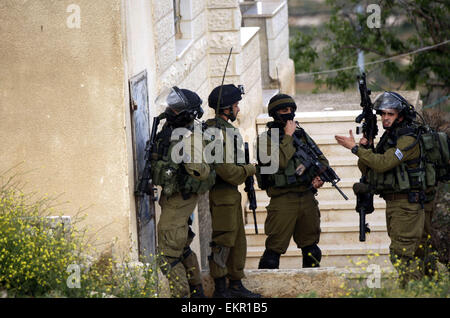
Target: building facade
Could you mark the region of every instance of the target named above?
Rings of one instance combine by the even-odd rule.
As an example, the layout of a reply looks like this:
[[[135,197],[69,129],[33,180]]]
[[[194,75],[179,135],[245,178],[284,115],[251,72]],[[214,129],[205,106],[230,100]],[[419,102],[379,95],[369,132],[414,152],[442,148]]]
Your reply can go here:
[[[27,190],[63,196],[65,203],[62,213],[73,216],[81,209],[87,213],[81,224],[103,249],[113,249],[114,255],[129,255],[136,260],[140,252],[154,249],[155,228],[160,206],[135,196],[135,186],[142,164],[144,147],[152,125],[152,119],[162,111],[154,105],[154,100],[165,87],[176,86],[196,91],[204,102],[205,118],[213,117],[213,111],[206,105],[209,92],[222,81],[228,54],[232,51],[224,83],[243,84],[246,92],[240,105],[241,111],[237,121],[245,141],[253,141],[256,135],[256,117],[264,112],[268,99],[277,91],[294,94],[294,66],[289,58],[287,1],[189,0],[125,0],[89,1],[32,0],[24,2],[2,1],[0,8],[2,44],[0,48],[0,142],[2,146],[0,157],[0,172],[15,167],[26,172]]]

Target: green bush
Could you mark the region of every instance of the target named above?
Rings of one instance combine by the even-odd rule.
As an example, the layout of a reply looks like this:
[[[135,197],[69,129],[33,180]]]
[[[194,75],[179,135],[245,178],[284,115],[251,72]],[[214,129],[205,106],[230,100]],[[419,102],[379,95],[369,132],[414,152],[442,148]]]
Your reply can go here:
[[[337,293],[331,296],[335,297],[364,298],[411,298],[415,297],[428,298],[446,298],[450,297],[450,279],[449,272],[445,264],[437,262],[434,270],[429,273],[429,276],[424,276],[419,280],[412,279],[408,282],[404,283],[401,278],[401,274],[405,274],[408,270],[415,269],[411,266],[404,266],[400,260],[391,266],[391,261],[379,259],[380,255],[377,253],[368,252],[367,258],[362,258],[355,262],[350,259],[350,265],[341,276],[345,279]],[[380,274],[378,286],[373,279],[374,275],[373,269],[369,270],[370,265],[379,266]],[[422,264],[417,257],[415,264],[421,268]],[[436,257],[436,251],[429,254]],[[384,264],[382,266],[376,264]],[[368,281],[372,282],[369,285]]]
[[[15,177],[7,177],[0,175],[0,289],[9,297],[158,297],[160,292],[158,286],[158,273],[154,264],[146,264],[114,261],[110,255],[103,253],[97,261],[92,262],[89,254],[90,250],[85,238],[85,232],[77,230],[77,224],[82,219],[77,216],[71,218],[71,224],[66,224],[56,217],[49,217],[57,215],[55,207],[55,198],[50,198],[45,196],[37,198],[35,194],[28,194],[23,192]]]
[[[446,298],[450,297],[450,282],[448,273],[443,273],[439,279],[434,279],[426,278],[416,281],[410,281],[405,288],[400,288],[396,279],[384,279],[381,284],[380,288],[371,288],[367,287],[357,288],[349,288],[345,290],[345,293],[342,293],[342,297],[361,298],[418,298],[416,297],[425,298]]]

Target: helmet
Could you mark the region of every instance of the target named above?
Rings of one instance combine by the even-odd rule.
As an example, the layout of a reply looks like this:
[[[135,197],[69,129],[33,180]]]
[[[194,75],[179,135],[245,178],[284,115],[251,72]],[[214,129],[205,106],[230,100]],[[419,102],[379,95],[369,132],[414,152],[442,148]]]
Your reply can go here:
[[[399,115],[405,116],[405,119],[414,120],[416,116],[415,108],[410,104],[409,104],[407,100],[399,94],[395,92],[387,91],[377,96],[373,104],[377,114],[381,114],[382,110],[390,109],[394,109],[398,111]]]
[[[216,109],[223,110],[230,107],[234,104],[242,99],[241,95],[244,94],[244,89],[242,85],[238,85],[237,87],[233,84],[228,84],[226,85],[222,85],[214,88],[210,94],[208,98],[208,104],[210,108]],[[219,101],[219,94],[220,96],[220,104]]]
[[[178,127],[184,126],[196,118],[201,118],[203,114],[203,109],[201,108],[202,100],[195,92],[185,89],[180,89],[176,86],[166,89],[158,96],[155,102],[159,107],[165,107],[164,113],[169,123],[170,123]]]
[[[271,98],[269,102],[268,109],[269,116],[274,117],[276,116],[276,111],[280,109],[282,109],[286,107],[291,107],[294,113],[296,111],[297,107],[295,102],[293,98],[290,96],[286,94],[277,94]]]

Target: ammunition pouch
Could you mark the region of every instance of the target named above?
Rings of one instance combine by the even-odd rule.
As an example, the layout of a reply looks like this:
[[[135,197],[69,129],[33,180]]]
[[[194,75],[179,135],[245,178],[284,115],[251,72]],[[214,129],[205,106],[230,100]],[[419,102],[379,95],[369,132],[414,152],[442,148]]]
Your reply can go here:
[[[425,192],[419,191],[421,192],[409,192],[408,195],[408,202],[411,203],[418,203],[423,204],[425,201],[426,197],[424,193]]]
[[[383,153],[388,149],[396,146],[398,136],[407,135],[416,138],[416,141],[401,151],[406,151],[416,146],[420,141],[420,156],[414,159],[402,162],[393,169],[383,173],[378,173],[371,169],[367,172],[367,179],[369,184],[376,194],[389,193],[404,193],[424,191],[427,187],[434,186],[436,181],[433,165],[429,163],[426,157],[426,147],[423,143],[423,134],[416,128],[407,126],[398,129],[396,135],[387,135],[383,136],[378,145],[376,151],[378,153]]]
[[[208,191],[215,184],[216,176],[215,170],[214,170],[212,166],[210,168],[210,172],[206,180],[201,181],[192,177],[186,173],[187,174],[183,174],[182,181],[181,179],[180,184],[182,185],[183,191],[183,192],[187,193],[191,193],[202,194]]]
[[[295,156],[289,160],[286,169],[279,169],[275,174],[266,176],[266,184],[262,184],[268,188],[269,187],[281,188],[292,187],[303,185],[310,185],[313,179],[316,175],[314,171],[307,164],[303,163],[297,158]],[[303,170],[301,175],[299,175],[297,168],[302,165],[305,167]],[[257,181],[259,177],[262,183],[262,175],[258,176],[257,174]]]
[[[179,141],[171,141],[165,140],[171,136],[165,133],[158,136],[157,143],[157,151],[153,154],[152,167],[152,180],[154,185],[158,185],[162,187],[162,192],[168,197],[180,192],[185,200],[190,198],[191,194],[201,194],[206,192],[214,185],[216,177],[216,173],[212,165],[210,165],[210,172],[206,180],[198,180],[187,173],[183,163],[176,163],[172,161],[171,156],[172,148]]]

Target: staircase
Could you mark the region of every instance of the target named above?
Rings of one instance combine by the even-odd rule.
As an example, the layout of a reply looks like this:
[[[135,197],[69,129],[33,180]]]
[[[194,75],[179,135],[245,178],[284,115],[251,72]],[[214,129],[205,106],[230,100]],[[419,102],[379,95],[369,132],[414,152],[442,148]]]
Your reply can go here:
[[[338,185],[348,197],[348,202],[328,183],[319,189],[317,197],[321,214],[321,235],[319,245],[323,253],[321,267],[353,267],[357,265],[366,266],[373,263],[389,267],[388,249],[390,241],[386,232],[385,213],[385,202],[377,196],[374,197],[374,203],[375,211],[366,218],[372,233],[366,235],[366,242],[359,242],[359,214],[354,210],[356,203],[356,199],[352,189],[353,184],[359,180],[360,172],[357,166],[357,157],[347,149],[337,144],[334,134],[347,135],[351,128],[355,134],[356,126],[354,119],[361,111],[322,111],[320,112],[296,112],[296,119],[305,130],[316,142],[341,180]],[[257,225],[259,234],[255,234],[252,212],[246,206],[245,211],[247,246],[247,256],[246,269],[256,269],[260,258],[264,251],[264,245],[266,237],[264,233],[264,223],[266,216],[266,206],[270,203],[265,191],[260,190],[255,183],[257,202]],[[301,251],[296,245],[292,240],[286,253],[280,258],[280,269],[290,269],[301,268]],[[261,114],[256,120],[258,135],[266,129],[265,124],[272,119],[266,114]],[[376,255],[368,258],[368,254]],[[379,128],[383,132],[381,124]],[[357,142],[360,137],[356,136]]]

